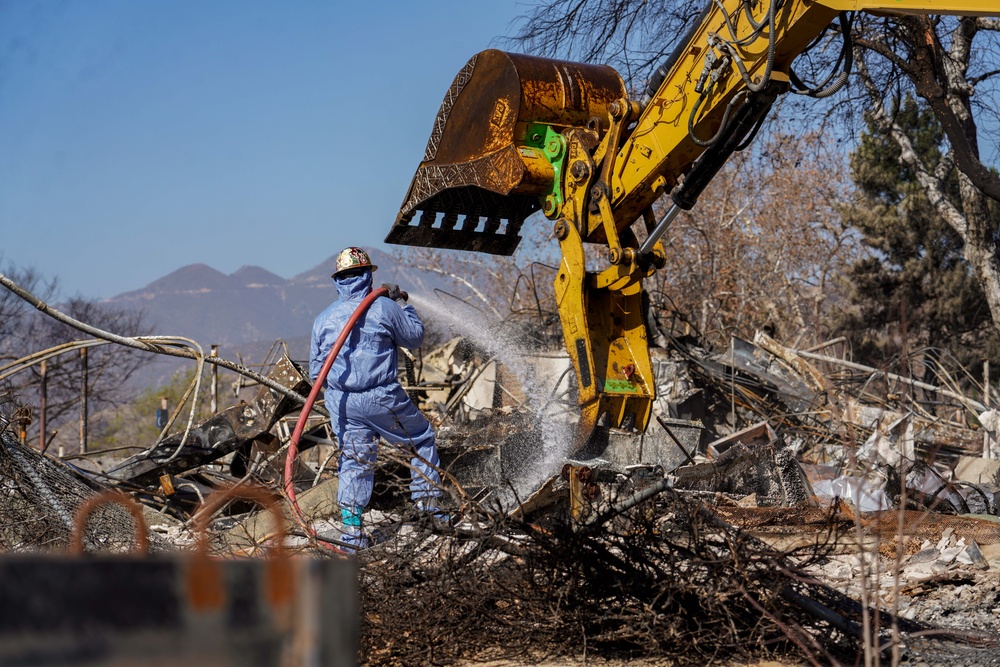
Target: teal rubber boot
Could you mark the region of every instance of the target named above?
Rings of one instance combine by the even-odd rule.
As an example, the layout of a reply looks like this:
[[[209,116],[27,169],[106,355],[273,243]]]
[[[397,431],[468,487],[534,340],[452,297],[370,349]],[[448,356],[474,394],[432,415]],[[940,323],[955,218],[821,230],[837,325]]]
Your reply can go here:
[[[368,536],[363,533],[362,526],[362,508],[341,508],[342,520],[341,541],[346,545],[345,550],[352,553],[367,548],[370,544]]]

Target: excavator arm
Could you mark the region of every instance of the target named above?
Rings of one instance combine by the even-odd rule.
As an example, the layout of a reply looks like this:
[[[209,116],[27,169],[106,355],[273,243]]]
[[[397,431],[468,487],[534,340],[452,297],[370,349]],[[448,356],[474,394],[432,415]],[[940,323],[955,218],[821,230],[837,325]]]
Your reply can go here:
[[[655,391],[642,303],[642,280],[664,265],[665,253],[659,239],[679,212],[689,209],[732,153],[749,145],[776,98],[794,88],[820,98],[834,93],[846,80],[851,61],[850,24],[852,13],[998,15],[996,0],[713,0],[655,73],[642,100],[630,100],[621,77],[611,67],[554,60],[490,50],[475,55],[456,77],[437,115],[426,151],[386,242],[510,255],[517,249],[522,223],[537,210],[553,221],[562,256],[554,288],[567,350],[575,366],[581,415],[577,441],[582,442],[600,420],[613,427],[643,431],[649,420]],[[802,90],[791,64],[837,21],[843,38],[842,71],[820,90]],[[666,197],[665,213],[656,219],[652,204]]]

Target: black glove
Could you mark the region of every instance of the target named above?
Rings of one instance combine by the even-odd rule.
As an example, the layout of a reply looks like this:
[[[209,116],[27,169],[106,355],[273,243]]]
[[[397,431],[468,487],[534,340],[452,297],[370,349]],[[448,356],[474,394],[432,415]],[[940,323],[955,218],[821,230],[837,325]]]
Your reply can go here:
[[[400,290],[398,284],[384,283],[381,286],[387,290],[387,297],[397,302],[405,302],[408,297],[407,293]]]

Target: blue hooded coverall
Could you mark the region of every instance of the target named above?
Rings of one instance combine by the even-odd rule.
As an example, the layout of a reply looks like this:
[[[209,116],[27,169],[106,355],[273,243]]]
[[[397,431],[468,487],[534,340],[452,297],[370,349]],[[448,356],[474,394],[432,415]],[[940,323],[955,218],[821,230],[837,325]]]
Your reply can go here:
[[[441,495],[435,434],[429,422],[413,403],[398,382],[397,347],[417,348],[423,340],[424,328],[415,310],[410,304],[401,305],[388,298],[377,298],[361,317],[346,340],[327,377],[324,402],[330,413],[332,425],[342,450],[339,462],[338,502],[346,518],[354,515],[360,533],[360,513],[371,499],[379,436],[392,444],[408,448],[415,453],[411,460],[411,497],[418,502]],[[310,354],[310,376],[315,381],[330,351],[345,325],[360,303],[372,290],[372,271],[366,270],[359,274],[333,278],[340,297],[316,318],[312,330]]]

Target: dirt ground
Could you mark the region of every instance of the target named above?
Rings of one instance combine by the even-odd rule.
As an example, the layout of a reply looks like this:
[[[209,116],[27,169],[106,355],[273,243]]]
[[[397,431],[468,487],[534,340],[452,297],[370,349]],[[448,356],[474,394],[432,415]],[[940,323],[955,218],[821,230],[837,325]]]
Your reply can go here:
[[[633,659],[610,660],[589,658],[576,660],[565,659],[551,660],[543,660],[539,662],[521,662],[499,661],[467,663],[462,664],[461,667],[626,667],[669,667],[676,664],[672,661],[660,659]],[[799,667],[808,663],[802,662],[766,660],[751,662],[723,662],[707,664],[715,664],[719,667]]]

